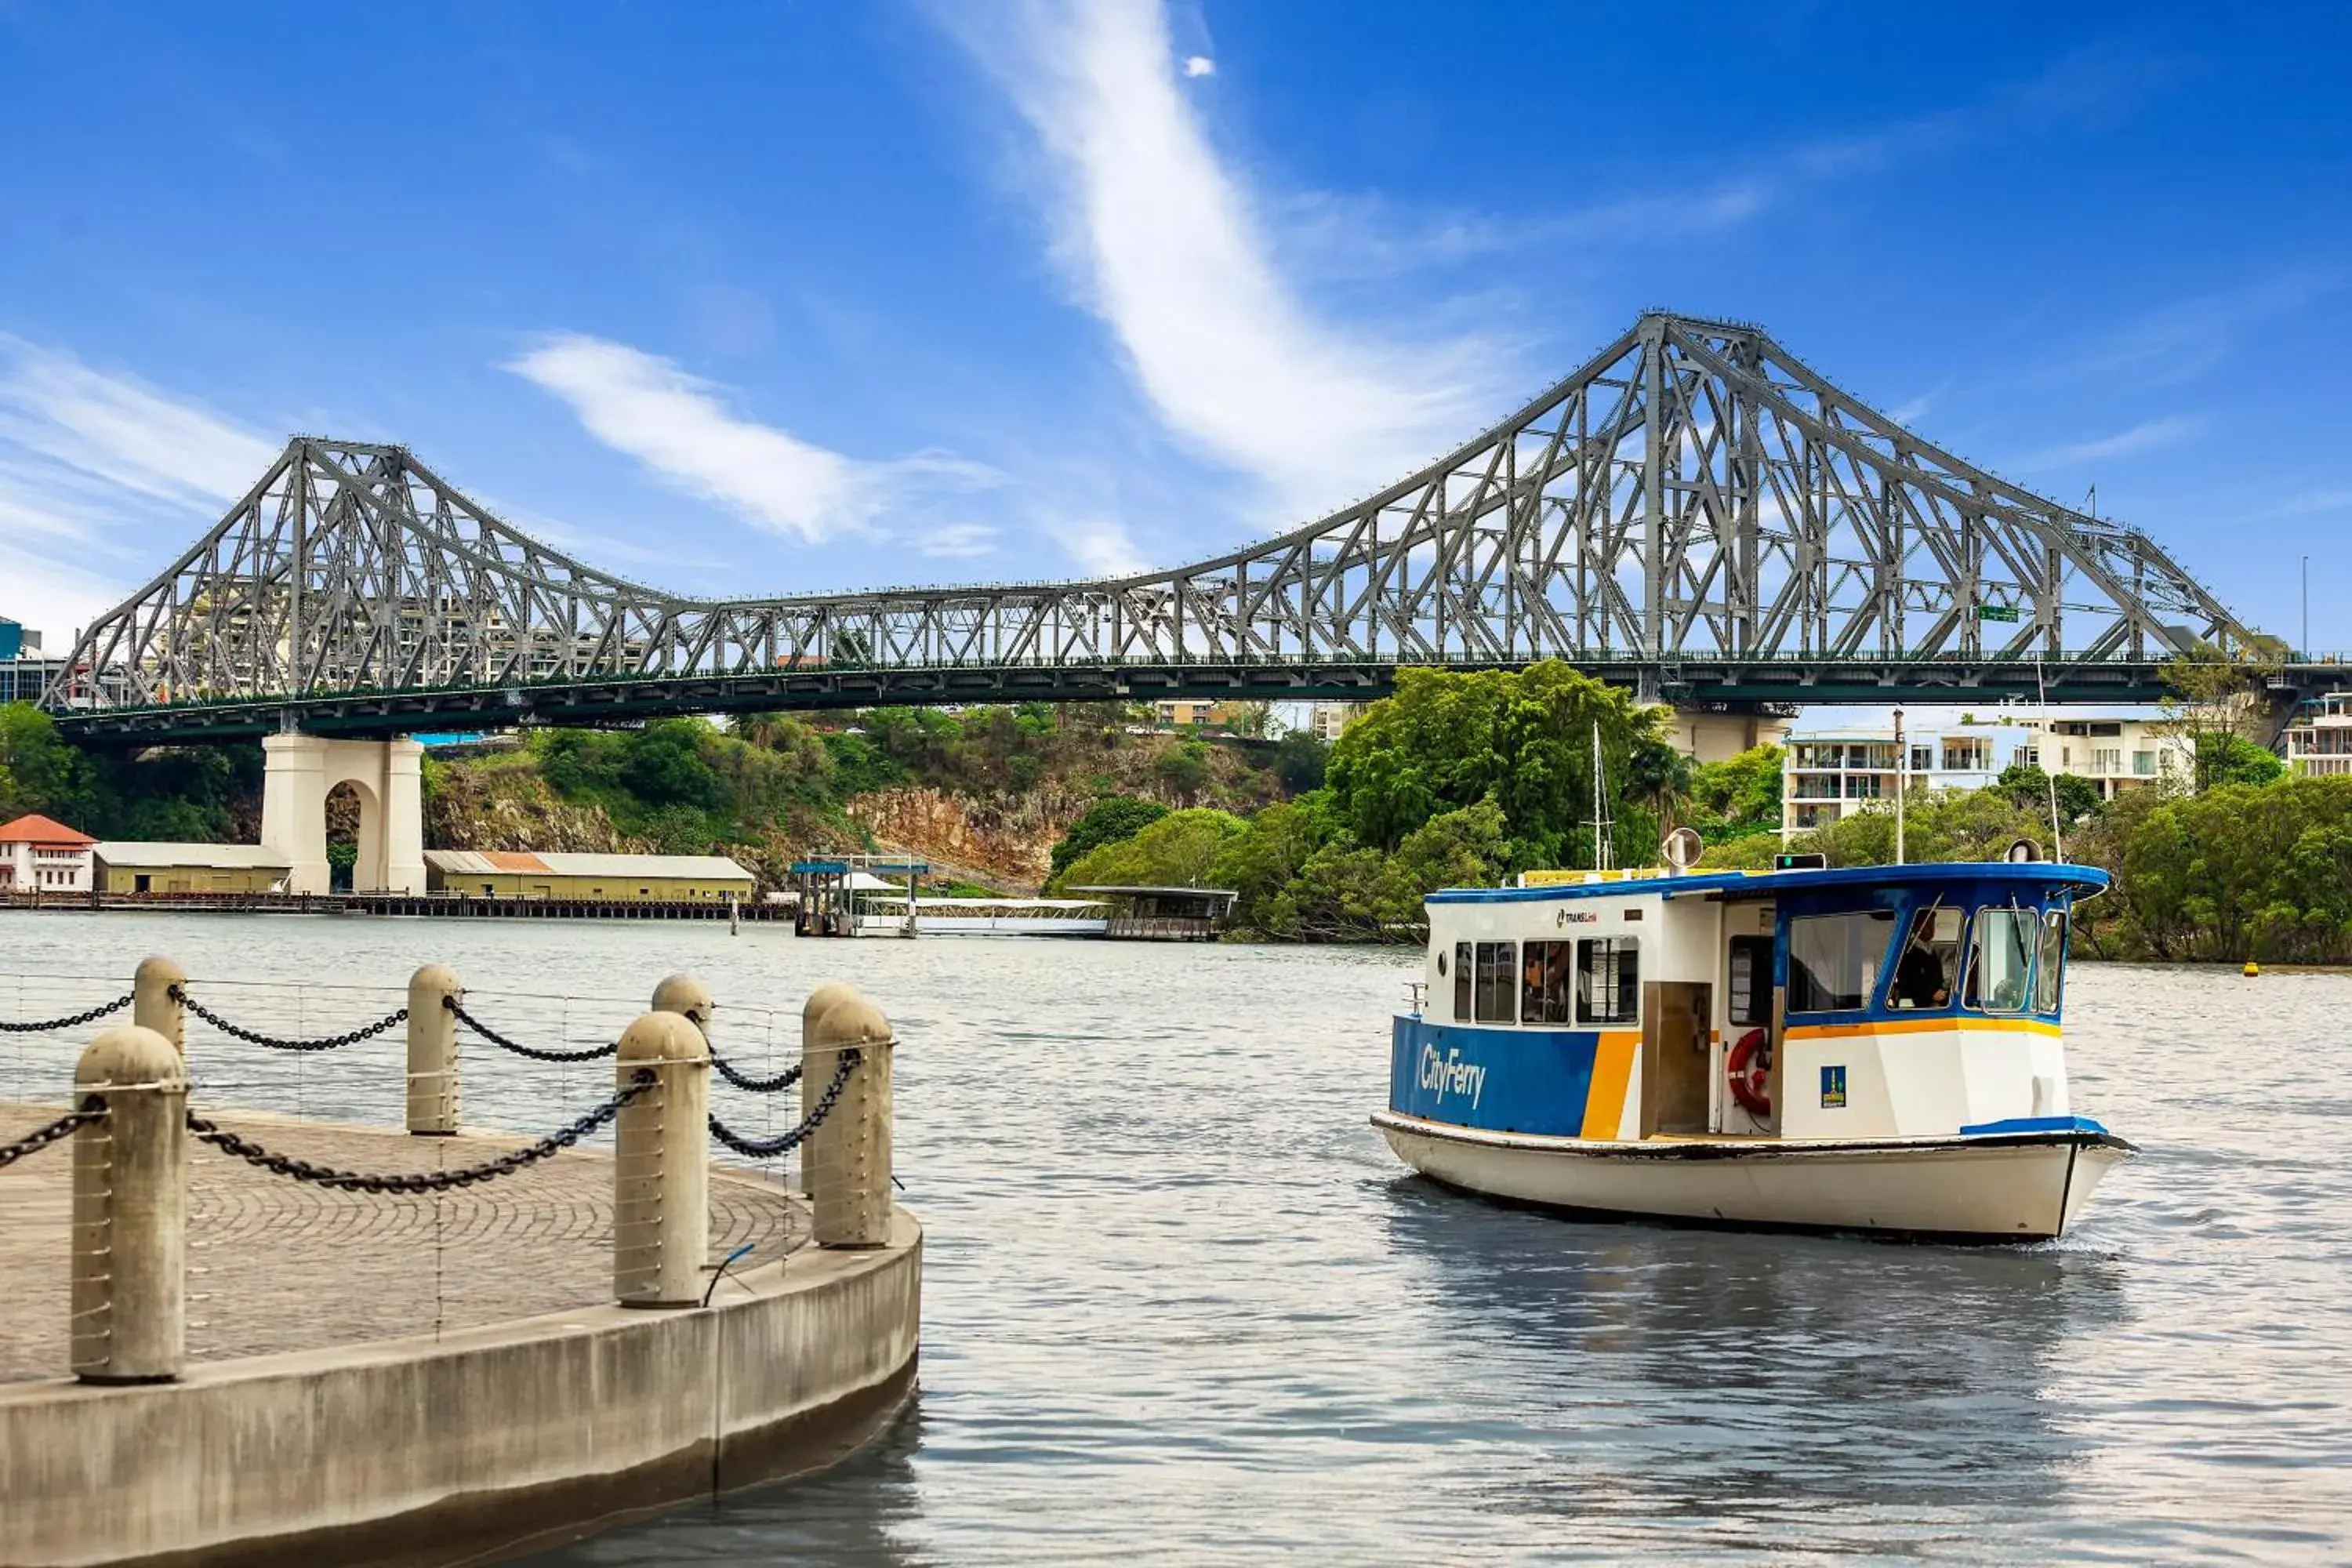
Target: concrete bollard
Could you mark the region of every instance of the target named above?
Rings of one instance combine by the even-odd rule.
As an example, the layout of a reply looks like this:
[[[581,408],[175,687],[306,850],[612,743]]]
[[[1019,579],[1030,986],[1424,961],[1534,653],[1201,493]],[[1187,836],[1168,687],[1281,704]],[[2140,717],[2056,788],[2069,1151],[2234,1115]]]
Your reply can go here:
[[[137,1025],[108,1027],[84,1050],[76,1073],[77,1100],[102,1098],[108,1114],[76,1130],[73,1147],[70,1364],[75,1375],[87,1384],[165,1383],[178,1377],[185,1355],[186,1076],[181,1055],[160,1032]]]
[[[829,1079],[830,1065],[825,1078],[812,1079],[807,1065],[816,1044],[816,1023],[824,1013],[841,1001],[857,996],[855,988],[844,983],[827,980],[814,987],[803,1005],[801,1042],[803,1070],[801,1086],[801,1115],[804,1121]],[[810,1146],[804,1143],[799,1152],[800,1191],[814,1199],[820,1178]]]
[[[892,1214],[892,1058],[896,1041],[886,1017],[867,1000],[853,994],[826,1009],[814,1022],[813,1044],[804,1057],[803,1092],[812,1110],[832,1082],[843,1052],[853,1047],[860,1051],[860,1062],[849,1073],[829,1116],[809,1137],[804,1163],[822,1173],[813,1195],[814,1239],[825,1247],[869,1247],[887,1245]]]
[[[668,975],[656,987],[650,1004],[651,1011],[681,1015],[689,1018],[707,1039],[711,1032],[715,1011],[715,1002],[707,985],[697,976],[688,972]]]
[[[171,959],[157,954],[142,962],[135,972],[132,1024],[161,1035],[184,1060],[185,1005],[172,992],[186,984],[186,971]]]
[[[462,987],[455,973],[439,964],[426,964],[415,971],[408,986],[406,1124],[409,1134],[429,1136],[455,1135],[459,1130],[460,1085],[457,1017],[448,1004],[462,995]]]
[[[623,1033],[616,1055],[616,1087],[626,1088],[639,1068],[652,1068],[656,1082],[619,1111],[616,1124],[614,1291],[624,1307],[667,1308],[697,1306],[700,1300],[709,1240],[709,1050],[700,1031],[682,1013],[653,1012],[640,1016]]]

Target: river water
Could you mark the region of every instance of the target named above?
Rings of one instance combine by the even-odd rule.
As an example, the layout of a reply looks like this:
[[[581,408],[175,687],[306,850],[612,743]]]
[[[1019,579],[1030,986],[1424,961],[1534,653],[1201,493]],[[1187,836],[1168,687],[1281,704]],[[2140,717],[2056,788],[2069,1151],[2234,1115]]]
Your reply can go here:
[[[1219,1562],[1305,1555],[1342,1563],[1844,1557],[2036,1562],[2338,1561],[2352,1549],[2352,976],[2081,964],[2072,973],[2067,1032],[2075,1104],[2143,1145],[2063,1243],[2021,1249],[1964,1249],[1571,1223],[1487,1206],[1405,1176],[1364,1120],[1385,1094],[1387,1024],[1414,961],[1382,952],[972,940],[799,942],[779,928],[36,914],[5,918],[9,972],[122,975],[144,952],[169,951],[199,978],[305,979],[308,1023],[385,1012],[415,963],[449,962],[505,1019],[558,1027],[525,993],[641,996],[673,968],[702,973],[740,1048],[792,1022],[810,984],[835,976],[867,989],[898,1025],[898,1167],[929,1237],[920,1399],[878,1444],[826,1475],[684,1510],[543,1558],[546,1564]],[[224,1049],[209,1093],[325,1114],[397,1114],[392,1058],[260,1068]],[[545,1079],[468,1077],[468,1113],[534,1131],[553,1124]],[[558,1074],[572,1106],[601,1094],[610,1069]],[[0,1053],[0,1095],[55,1063]],[[562,1026],[576,1038],[604,1026],[580,1004]]]

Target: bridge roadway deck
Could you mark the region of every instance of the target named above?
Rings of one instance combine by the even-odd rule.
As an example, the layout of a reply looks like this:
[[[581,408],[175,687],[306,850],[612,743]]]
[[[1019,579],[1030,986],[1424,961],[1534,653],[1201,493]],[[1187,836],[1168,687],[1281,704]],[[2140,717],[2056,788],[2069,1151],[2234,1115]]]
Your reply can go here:
[[[192,1362],[318,1348],[480,1325],[610,1300],[613,1166],[604,1154],[570,1150],[497,1181],[436,1194],[374,1194],[328,1190],[266,1172],[191,1139],[187,1352]],[[68,1374],[71,1148],[50,1145],[0,1173],[0,1383]],[[373,1173],[429,1171],[477,1163],[530,1141],[489,1133],[436,1138],[262,1114],[209,1113],[223,1127],[297,1159]],[[808,1244],[808,1213],[800,1200],[756,1173],[718,1166],[710,1187],[712,1262],[746,1241],[756,1247],[745,1268]],[[58,1116],[58,1109],[0,1101],[0,1143]]]

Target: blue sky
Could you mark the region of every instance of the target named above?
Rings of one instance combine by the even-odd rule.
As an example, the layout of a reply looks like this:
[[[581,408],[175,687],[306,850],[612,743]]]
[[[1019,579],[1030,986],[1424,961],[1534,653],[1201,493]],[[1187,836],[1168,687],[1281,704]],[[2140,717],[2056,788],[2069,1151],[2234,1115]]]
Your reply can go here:
[[[1935,20],[1907,6],[1184,4],[410,6],[397,10],[0,4],[0,611],[63,637],[192,542],[295,430],[398,441],[494,509],[602,566],[688,593],[745,593],[1081,574],[1205,555],[1329,510],[1421,464],[1576,365],[1649,304],[1756,321],[1817,369],[1962,454],[2053,495],[2145,526],[2244,617],[2295,637],[2300,556],[2311,554],[2311,643],[2351,649],[2352,115],[2343,80],[2352,26],[2343,7],[1969,6]]]

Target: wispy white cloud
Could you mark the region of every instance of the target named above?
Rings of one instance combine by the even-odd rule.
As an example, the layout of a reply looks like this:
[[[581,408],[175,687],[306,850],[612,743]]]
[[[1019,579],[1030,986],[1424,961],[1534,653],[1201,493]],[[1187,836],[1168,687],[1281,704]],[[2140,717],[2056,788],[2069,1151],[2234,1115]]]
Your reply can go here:
[[[937,559],[971,559],[993,552],[995,530],[984,525],[973,523],[950,523],[939,526],[918,537],[914,547],[925,556]]]
[[[1887,411],[1887,416],[1896,424],[1909,426],[1926,416],[1953,384],[1949,379]]]
[[[1189,79],[1205,78],[1214,74],[1216,65],[1212,58],[1199,55],[1186,57],[1182,65],[1183,75]]]
[[[207,502],[241,496],[277,457],[282,446],[193,403],[171,398],[128,376],[110,375],[91,369],[71,355],[0,334],[0,445],[81,484],[129,490],[168,502]]]
[[[2134,454],[2177,443],[2194,435],[2204,425],[2201,416],[2177,415],[2149,419],[2112,436],[2053,447],[2030,457],[2016,466],[2022,471],[2050,469]]]
[[[283,446],[201,404],[158,390],[134,376],[95,370],[71,353],[0,333],[0,613],[37,627],[60,647],[72,628],[93,619],[182,550],[261,477]]]
[[[670,487],[716,503],[764,529],[814,544],[844,533],[869,531],[885,513],[925,490],[978,489],[999,482],[1001,476],[984,465],[934,451],[887,462],[855,458],[747,417],[729,406],[722,387],[681,369],[674,361],[624,344],[579,333],[557,333],[543,340],[505,367],[564,400],[595,439],[635,458]]]
[[[2123,322],[2066,368],[2104,377],[2127,374],[2140,386],[2173,385],[2199,376],[2228,356],[2252,329],[2304,308],[2346,286],[2347,277],[2343,270],[2309,268],[2270,274],[2236,287],[2180,300]]]
[[[2352,509],[2352,489],[2330,489],[2301,492],[2255,515],[2260,520],[2276,520],[2321,514]]]
[[[1150,565],[1122,525],[1115,521],[1098,519],[1049,527],[1048,531],[1058,540],[1073,560],[1087,575],[1099,577],[1122,577],[1144,573]]]
[[[1213,458],[1266,479],[1287,503],[1307,509],[1335,504],[1425,462],[1466,429],[1470,355],[1464,344],[1404,345],[1318,317],[1277,268],[1254,194],[1220,159],[1185,94],[1164,14],[1151,0],[1037,0],[1011,13],[941,7],[941,17],[1007,92],[1045,151],[1057,251],[1087,304],[1115,333],[1136,382],[1168,426]]]

